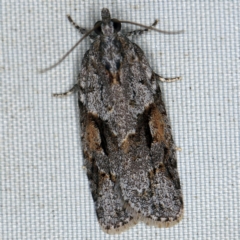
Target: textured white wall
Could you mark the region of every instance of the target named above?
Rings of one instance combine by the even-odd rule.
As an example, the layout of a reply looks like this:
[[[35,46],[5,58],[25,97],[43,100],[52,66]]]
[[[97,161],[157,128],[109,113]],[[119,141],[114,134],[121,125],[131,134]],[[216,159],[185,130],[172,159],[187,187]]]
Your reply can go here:
[[[2,239],[160,239],[239,239],[240,209],[240,169],[240,146],[239,133],[240,111],[239,81],[240,71],[240,40],[239,36],[240,10],[239,1],[158,1],[93,1],[35,1],[2,1],[1,16],[1,38],[2,42],[1,67],[2,82],[1,95],[1,182],[2,192],[1,229]],[[186,30],[183,35],[162,35],[156,32],[151,32],[133,39],[145,52],[154,71],[165,77],[183,76],[183,81],[161,85],[171,123],[176,144],[183,149],[178,154],[178,166],[183,190],[185,206],[185,217],[178,225],[169,229],[159,229],[140,224],[119,236],[109,236],[102,232],[98,224],[85,172],[82,168],[83,162],[81,154],[79,116],[77,105],[77,95],[62,99],[55,99],[50,95],[54,92],[66,91],[75,82],[82,58],[89,45],[89,40],[85,40],[61,65],[44,74],[38,74],[36,70],[49,66],[70,49],[80,37],[78,33],[68,22],[65,16],[69,13],[79,25],[91,28],[96,21],[100,19],[101,7],[108,7],[115,18],[150,24],[156,19],[160,20],[158,27],[165,30]],[[135,26],[123,25],[123,29],[135,29]]]

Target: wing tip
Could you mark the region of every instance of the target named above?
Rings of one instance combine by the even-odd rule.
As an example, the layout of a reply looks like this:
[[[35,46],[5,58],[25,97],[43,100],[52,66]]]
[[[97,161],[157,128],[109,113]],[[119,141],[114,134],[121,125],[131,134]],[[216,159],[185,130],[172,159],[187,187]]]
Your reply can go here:
[[[135,216],[127,222],[122,222],[118,224],[118,226],[114,225],[110,226],[109,225],[105,225],[99,222],[100,225],[102,230],[106,233],[110,235],[120,234],[126,231],[137,224],[140,221],[144,223],[149,226],[153,226],[159,228],[168,228],[172,227],[177,224],[182,220],[184,214],[184,210],[182,206],[177,216],[174,218],[166,218],[162,217],[159,221],[148,218],[140,214],[137,215],[139,216]]]
[[[125,231],[126,231],[137,224],[139,221],[139,219],[135,217],[133,218],[126,223],[121,222],[119,225],[120,226],[106,226],[102,225],[99,221],[102,231],[110,235],[120,234]]]
[[[140,215],[139,220],[143,222],[147,225],[149,226],[153,226],[159,228],[167,228],[172,227],[177,224],[182,220],[184,214],[184,210],[183,207],[182,207],[176,217],[172,218],[174,217],[165,218],[163,217],[159,220],[155,220],[151,218],[148,218],[142,215]]]

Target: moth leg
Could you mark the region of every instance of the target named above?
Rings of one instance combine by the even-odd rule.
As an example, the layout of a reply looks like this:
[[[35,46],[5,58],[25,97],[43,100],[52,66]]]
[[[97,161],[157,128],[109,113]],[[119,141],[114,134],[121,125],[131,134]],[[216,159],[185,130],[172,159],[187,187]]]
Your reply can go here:
[[[71,95],[71,94],[76,92],[79,91],[79,85],[77,84],[76,83],[73,87],[66,92],[62,93],[54,93],[53,96],[56,97],[63,97]]]
[[[169,83],[181,80],[182,78],[182,77],[168,78],[160,77],[162,76],[157,75],[158,80],[162,82],[166,82]]]
[[[143,33],[148,31],[152,29],[138,29],[140,30],[136,30],[126,33],[126,36],[129,37],[135,35],[142,35]],[[159,20],[155,20],[153,24],[151,26],[153,27],[157,25],[158,21]]]
[[[181,147],[177,147],[176,145],[175,150],[181,152],[182,150],[182,148]]]
[[[82,34],[83,34],[87,33],[87,29],[81,27],[76,23],[73,21],[70,15],[67,15],[67,17],[69,21],[72,25],[74,27]],[[95,36],[94,34],[90,34],[90,36],[89,36],[92,40],[93,38],[94,40]]]
[[[70,15],[67,15],[67,17],[69,21],[72,25],[73,26],[82,34],[84,34],[88,31],[86,29],[81,27],[73,21]]]

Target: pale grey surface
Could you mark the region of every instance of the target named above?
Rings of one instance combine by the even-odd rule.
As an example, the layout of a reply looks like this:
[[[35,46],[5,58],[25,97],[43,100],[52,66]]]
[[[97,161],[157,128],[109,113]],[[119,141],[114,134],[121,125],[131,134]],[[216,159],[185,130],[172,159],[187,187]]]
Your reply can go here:
[[[1,11],[1,38],[2,42],[1,69],[2,82],[1,91],[1,216],[1,239],[8,239],[168,239],[240,239],[239,227],[240,223],[240,161],[239,157],[240,87],[240,40],[239,35],[240,13],[240,5],[239,1],[173,1],[39,1],[3,1]],[[36,70],[49,66],[57,60],[79,39],[79,35],[66,19],[65,14],[71,14],[72,18],[82,26],[90,28],[100,17],[101,7],[108,7],[115,18],[150,24],[157,18],[161,21],[157,27],[166,30],[186,30],[182,35],[168,36],[153,32],[133,39],[145,52],[153,69],[161,75],[171,77],[182,75],[183,80],[176,83],[161,85],[163,90],[176,144],[183,149],[178,154],[178,166],[183,190],[185,206],[185,216],[181,223],[171,229],[159,229],[147,226],[141,223],[119,236],[109,236],[102,232],[97,221],[85,171],[82,167],[83,163],[80,144],[77,101],[77,96],[60,99],[52,98],[50,94],[67,90],[75,81],[83,54],[89,48],[89,40],[85,40],[61,65],[45,74],[38,74]],[[123,29],[134,29],[137,27],[123,24]]]

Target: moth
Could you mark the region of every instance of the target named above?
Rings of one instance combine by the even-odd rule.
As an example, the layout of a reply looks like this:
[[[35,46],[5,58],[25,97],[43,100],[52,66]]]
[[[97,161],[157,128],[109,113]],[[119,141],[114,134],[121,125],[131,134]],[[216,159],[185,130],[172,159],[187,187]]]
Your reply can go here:
[[[82,68],[79,74],[78,81],[67,93],[57,94],[53,96],[65,96],[77,91],[80,111],[81,137],[85,165],[98,220],[103,231],[109,234],[117,234],[142,221],[149,225],[160,227],[170,227],[179,222],[183,215],[183,199],[179,177],[177,169],[176,148],[171,133],[171,129],[158,81],[169,82],[179,80],[180,78],[167,79],[160,76],[153,71],[140,47],[127,38],[132,35],[141,34],[150,29],[169,34],[175,34],[180,32],[165,32],[152,27],[157,23],[149,27],[137,23],[133,23],[146,29],[130,32],[125,34],[121,33],[121,23],[132,23],[127,21],[112,19],[108,9],[103,8],[101,12],[102,20],[97,22],[92,30],[88,31],[80,27],[69,17],[70,22],[84,35],[75,45],[60,61],[44,71],[51,69],[60,63],[87,35],[94,40],[90,48],[85,54],[82,61]]]

